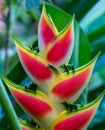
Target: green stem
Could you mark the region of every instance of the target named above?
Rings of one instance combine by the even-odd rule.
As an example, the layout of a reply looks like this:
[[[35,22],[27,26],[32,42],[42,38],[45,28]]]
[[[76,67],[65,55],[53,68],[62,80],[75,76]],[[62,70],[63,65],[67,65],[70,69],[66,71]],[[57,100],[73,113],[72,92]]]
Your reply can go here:
[[[15,112],[10,101],[5,89],[5,88],[0,78],[0,103],[1,103],[3,108],[7,115],[9,119],[13,130],[22,130],[20,126]]]

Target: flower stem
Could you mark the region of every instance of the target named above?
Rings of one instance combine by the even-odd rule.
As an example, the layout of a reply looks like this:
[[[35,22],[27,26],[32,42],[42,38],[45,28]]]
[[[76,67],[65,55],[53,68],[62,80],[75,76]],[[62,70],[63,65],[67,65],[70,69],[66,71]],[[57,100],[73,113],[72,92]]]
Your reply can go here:
[[[5,88],[0,78],[0,103],[1,103],[3,108],[9,119],[10,120],[11,126],[13,130],[22,130],[20,126],[15,112],[10,101],[5,89]]]

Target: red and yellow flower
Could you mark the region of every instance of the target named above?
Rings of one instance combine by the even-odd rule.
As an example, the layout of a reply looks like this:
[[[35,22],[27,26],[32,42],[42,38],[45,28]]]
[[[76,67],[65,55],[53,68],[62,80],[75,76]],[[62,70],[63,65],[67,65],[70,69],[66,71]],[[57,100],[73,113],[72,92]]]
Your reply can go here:
[[[74,16],[61,32],[58,31],[49,13],[48,15],[46,9],[44,5],[38,28],[38,41],[39,51],[38,53],[23,45],[20,41],[13,37],[19,56],[21,62],[28,76],[29,76],[33,83],[36,83],[39,89],[35,91],[25,89],[25,88],[14,83],[1,74],[0,75],[16,100],[26,113],[30,115],[31,118],[41,126],[41,129],[48,130],[85,130],[89,124],[93,117],[101,101],[101,100],[105,93],[105,91],[95,100],[93,102],[68,112],[66,108],[63,103],[72,104],[76,101],[82,93],[88,83],[91,76],[97,59],[99,55],[99,53],[89,62],[81,67],[74,70],[69,70],[66,73],[65,70],[60,67],[63,65],[68,69],[69,62],[71,57],[74,45]],[[37,128],[32,128],[21,123],[22,129],[25,130],[33,130]]]

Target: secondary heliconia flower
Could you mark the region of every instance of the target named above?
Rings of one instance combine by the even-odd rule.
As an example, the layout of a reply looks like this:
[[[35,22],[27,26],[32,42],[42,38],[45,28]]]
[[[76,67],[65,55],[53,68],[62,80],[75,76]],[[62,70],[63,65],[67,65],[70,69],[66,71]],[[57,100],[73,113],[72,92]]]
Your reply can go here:
[[[82,107],[72,109],[72,112],[67,112],[69,111],[65,110],[57,116],[56,111],[53,106],[53,105],[50,100],[51,99],[47,99],[46,95],[39,91],[40,92],[36,92],[36,93],[29,90],[26,90],[18,85],[15,84],[9,80],[4,76],[1,73],[0,75],[6,84],[17,101],[24,110],[35,120],[38,124],[44,128],[45,129],[40,129],[42,130],[46,129],[53,130],[85,130],[92,119],[103,97],[105,93],[105,91],[103,91],[99,97],[92,102]],[[21,124],[23,130],[33,130],[33,129],[26,125]]]
[[[44,94],[39,91],[39,94],[38,92],[34,93],[28,90],[26,90],[18,85],[15,84],[2,75],[0,73],[0,75],[6,84],[17,101],[20,105],[38,124],[44,128],[44,129],[38,129],[41,130],[45,130],[45,129],[52,130],[85,130],[92,119],[103,97],[105,93],[105,91],[102,92],[99,97],[92,102],[82,107],[76,108],[78,109],[72,109],[72,112],[67,112],[69,111],[65,110],[57,116],[52,104],[51,105],[51,101],[47,99],[46,98],[45,94]],[[22,130],[33,130],[33,128],[31,128],[25,124],[22,124],[21,122]]]
[[[95,100],[87,105],[77,107],[74,102],[78,99],[87,85],[91,76],[97,59],[99,55],[99,52],[91,61],[77,69],[69,70],[69,61],[71,57],[74,45],[74,37],[75,39],[74,32],[74,18],[72,17],[66,26],[59,32],[56,27],[53,18],[47,13],[46,6],[43,6],[43,9],[39,23],[38,30],[38,40],[39,52],[34,50],[34,48],[27,47],[13,36],[14,41],[17,48],[20,60],[26,72],[34,84],[37,84],[37,89],[35,85],[35,90],[29,90],[32,88],[26,88],[18,85],[7,79],[4,75],[0,74],[0,76],[8,87],[14,97],[18,103],[23,109],[32,119],[36,123],[38,124],[38,130],[85,130],[89,124],[93,117],[105,93],[105,91]],[[22,130],[34,130],[37,128],[30,125],[25,124],[20,122]]]

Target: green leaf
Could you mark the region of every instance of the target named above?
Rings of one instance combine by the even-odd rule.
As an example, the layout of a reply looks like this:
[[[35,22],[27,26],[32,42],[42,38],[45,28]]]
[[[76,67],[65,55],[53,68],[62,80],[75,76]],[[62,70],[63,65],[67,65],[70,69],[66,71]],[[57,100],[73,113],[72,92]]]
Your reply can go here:
[[[86,28],[90,29],[88,26],[92,23],[97,19],[99,19],[100,16],[104,14],[105,10],[104,1],[102,0],[100,1],[98,1],[98,2],[94,7],[93,9],[89,11],[89,13],[84,17],[85,18],[81,20],[81,24],[80,22],[82,28],[86,29]],[[99,23],[101,23],[100,21]],[[90,16],[91,16],[91,17],[90,18]]]
[[[75,14],[76,17],[80,22],[81,20],[88,12],[98,1],[96,0],[84,0],[80,1],[76,0],[69,0],[69,1],[65,3],[65,8],[64,6],[65,11],[69,12],[70,13]]]
[[[21,61],[17,61],[17,62],[10,71],[7,76],[9,79],[18,84],[20,84],[25,78],[27,76],[20,62]]]
[[[97,29],[88,35],[88,37],[91,43],[92,42],[93,42],[99,38],[105,35],[105,25],[103,25],[103,26]]]

